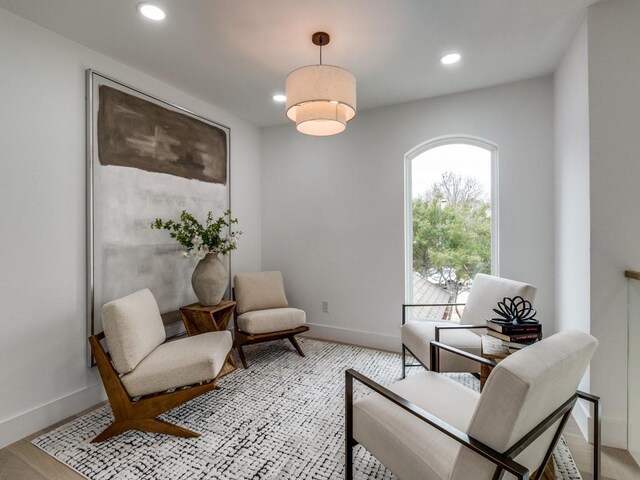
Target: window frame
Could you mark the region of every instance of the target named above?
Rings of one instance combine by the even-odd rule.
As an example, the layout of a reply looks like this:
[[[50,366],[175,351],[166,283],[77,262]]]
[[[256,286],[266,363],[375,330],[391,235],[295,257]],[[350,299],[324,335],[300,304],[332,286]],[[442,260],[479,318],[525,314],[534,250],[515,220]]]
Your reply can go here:
[[[497,144],[482,138],[469,135],[445,135],[428,140],[418,145],[407,152],[404,157],[405,206],[404,210],[405,250],[405,301],[410,304],[413,300],[413,278],[413,225],[412,194],[412,163],[415,158],[429,150],[439,147],[454,144],[465,144],[481,148],[491,153],[491,275],[499,275],[500,269],[499,254],[500,250],[499,231],[499,149]]]

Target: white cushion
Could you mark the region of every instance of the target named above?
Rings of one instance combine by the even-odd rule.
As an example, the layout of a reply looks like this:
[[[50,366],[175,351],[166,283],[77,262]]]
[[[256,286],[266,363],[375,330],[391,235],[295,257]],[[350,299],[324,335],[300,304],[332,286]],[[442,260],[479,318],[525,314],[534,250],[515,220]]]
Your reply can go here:
[[[401,327],[402,342],[427,368],[431,369],[430,356],[430,342],[435,339],[435,327],[456,325],[451,322],[419,321],[410,321]],[[463,329],[453,329],[451,330],[440,330],[440,341],[444,343],[477,355],[481,355],[481,336],[473,330]],[[480,372],[480,364],[449,352],[440,349],[440,372]],[[478,330],[481,334],[484,330]]]
[[[403,480],[417,480],[448,479],[460,447],[458,443],[374,392],[364,398],[354,402],[353,409],[354,438],[377,458],[399,478]],[[432,372],[425,372],[410,377],[391,386],[390,390],[461,430],[466,432],[479,398],[478,393],[454,381]]]
[[[223,367],[226,357],[232,347],[232,337],[229,331],[206,333],[165,343],[159,346],[150,354],[131,372],[120,377],[130,396],[138,396],[150,394],[214,379]]]
[[[130,372],[148,355],[159,345],[165,341],[166,336],[164,327],[157,304],[153,295],[148,289],[143,289],[125,297],[105,304],[102,309],[102,323],[109,352],[115,369],[121,374]]]
[[[296,308],[275,308],[267,310],[258,310],[245,313],[237,317],[238,326],[241,331],[252,334],[268,333],[293,329],[305,324],[306,320],[306,315],[304,311]]]
[[[511,355],[496,366],[489,377],[468,429],[468,434],[498,451],[505,451],[559,407],[574,394],[597,346],[598,341],[587,333],[566,331],[552,336],[542,341],[527,347]],[[451,478],[457,480],[473,478],[491,479],[495,466],[467,449],[462,449]],[[553,426],[515,459],[532,471],[538,469],[554,432]]]
[[[236,311],[241,314],[249,311],[288,307],[287,299],[285,294],[282,274],[278,271],[271,271],[267,272],[241,273],[234,276],[235,295],[237,303],[236,306]]]
[[[504,297],[511,297],[520,296],[526,300],[533,302],[537,291],[536,287],[530,285],[522,282],[494,276],[479,273],[474,278],[473,284],[470,290],[460,323],[470,325],[485,325],[487,319],[497,316],[493,311],[499,301],[502,301]]]

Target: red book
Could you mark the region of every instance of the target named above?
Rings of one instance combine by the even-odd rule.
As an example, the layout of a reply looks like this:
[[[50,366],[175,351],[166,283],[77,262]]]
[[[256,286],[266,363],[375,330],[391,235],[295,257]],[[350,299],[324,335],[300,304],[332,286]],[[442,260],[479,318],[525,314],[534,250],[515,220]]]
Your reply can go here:
[[[492,330],[490,330],[486,333],[491,336],[497,338],[506,342],[527,343],[532,342],[538,340],[542,338],[542,334],[534,332],[532,333],[503,334]]]

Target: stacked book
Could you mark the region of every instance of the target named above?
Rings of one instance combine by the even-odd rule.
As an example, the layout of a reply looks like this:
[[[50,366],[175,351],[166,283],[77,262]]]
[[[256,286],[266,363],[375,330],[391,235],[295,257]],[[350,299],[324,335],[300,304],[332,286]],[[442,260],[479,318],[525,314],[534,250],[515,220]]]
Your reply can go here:
[[[539,323],[524,323],[520,324],[504,323],[498,323],[491,320],[487,320],[487,333],[488,335],[501,340],[503,344],[509,348],[510,354],[543,338],[542,337],[542,325]]]

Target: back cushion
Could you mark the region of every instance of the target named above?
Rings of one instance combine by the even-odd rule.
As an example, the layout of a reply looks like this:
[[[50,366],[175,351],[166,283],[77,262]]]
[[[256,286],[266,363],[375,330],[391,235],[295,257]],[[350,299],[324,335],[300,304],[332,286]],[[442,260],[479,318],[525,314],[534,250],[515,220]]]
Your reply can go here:
[[[575,393],[597,347],[597,340],[587,333],[567,331],[552,336],[511,355],[496,366],[488,379],[467,432],[472,437],[500,452],[504,452],[565,402]],[[451,479],[491,479],[495,466],[464,447],[459,454]],[[549,445],[558,422],[551,427],[515,459],[531,470],[538,468]]]
[[[148,289],[143,289],[132,294],[104,305],[102,311],[102,319],[105,336],[110,355],[115,369],[122,374],[130,372],[152,351],[165,341],[166,336],[164,327],[157,304],[153,295]]]
[[[473,284],[470,290],[466,305],[463,312],[461,323],[469,325],[484,325],[487,319],[491,318],[495,315],[492,309],[497,308],[497,303],[505,297],[511,297],[520,296],[533,303],[537,291],[536,287],[520,282],[504,278],[479,273],[475,276]]]
[[[236,308],[237,312],[241,314],[249,311],[288,307],[288,303],[284,290],[283,278],[281,272],[277,271],[268,271],[270,272],[240,273],[234,276],[235,295],[237,303]]]

